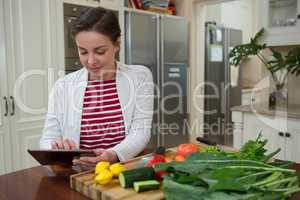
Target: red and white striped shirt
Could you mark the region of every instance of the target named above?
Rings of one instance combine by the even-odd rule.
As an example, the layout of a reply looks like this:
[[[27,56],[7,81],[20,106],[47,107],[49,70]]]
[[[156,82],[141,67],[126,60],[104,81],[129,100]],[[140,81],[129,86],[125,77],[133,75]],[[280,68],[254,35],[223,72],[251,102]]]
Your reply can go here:
[[[81,122],[80,145],[80,149],[85,149],[92,150],[101,148],[102,149],[107,149],[113,147],[122,141],[125,137],[125,127],[121,108],[116,86],[116,80],[100,81],[88,81],[86,89],[83,103],[82,118]]]

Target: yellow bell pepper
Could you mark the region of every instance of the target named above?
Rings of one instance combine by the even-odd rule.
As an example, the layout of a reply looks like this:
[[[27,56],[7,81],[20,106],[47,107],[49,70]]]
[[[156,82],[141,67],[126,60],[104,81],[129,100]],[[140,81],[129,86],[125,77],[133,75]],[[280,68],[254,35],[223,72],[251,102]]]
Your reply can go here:
[[[113,176],[113,175],[111,171],[107,169],[102,170],[97,176],[96,176],[94,180],[96,184],[98,184],[103,185],[108,183],[112,180]]]
[[[95,168],[95,174],[97,175],[102,171],[109,168],[110,164],[111,163],[104,161],[102,161],[98,163],[97,164]]]
[[[116,164],[111,165],[109,168],[112,173],[114,177],[118,177],[118,176],[121,172],[125,171],[125,169],[124,165],[123,165],[119,163],[114,163]]]

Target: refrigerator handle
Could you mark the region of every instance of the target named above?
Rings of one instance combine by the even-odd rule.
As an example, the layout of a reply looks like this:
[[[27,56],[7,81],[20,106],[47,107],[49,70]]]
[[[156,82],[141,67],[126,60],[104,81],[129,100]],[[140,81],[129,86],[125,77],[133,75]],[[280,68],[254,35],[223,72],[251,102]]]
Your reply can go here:
[[[132,13],[127,11],[124,12],[126,12],[125,15],[126,19],[127,17],[126,23],[127,21],[126,31],[127,35],[126,33],[127,48],[126,52],[127,64],[133,64],[132,61],[132,39],[131,41],[132,35],[131,31],[132,29]]]
[[[160,128],[163,123],[163,115],[161,111],[161,107],[164,105],[161,105],[163,94],[162,77],[163,69],[162,71],[161,50],[161,26],[161,16],[157,15],[156,14],[155,21],[156,19],[156,23],[157,35],[156,33],[157,41],[156,39],[157,44],[156,45],[157,49],[156,54],[157,70],[157,82],[159,90],[158,93],[157,103],[159,111],[157,114],[158,124],[159,122],[158,130],[157,138],[159,147],[160,146],[164,145],[163,136],[161,128]]]

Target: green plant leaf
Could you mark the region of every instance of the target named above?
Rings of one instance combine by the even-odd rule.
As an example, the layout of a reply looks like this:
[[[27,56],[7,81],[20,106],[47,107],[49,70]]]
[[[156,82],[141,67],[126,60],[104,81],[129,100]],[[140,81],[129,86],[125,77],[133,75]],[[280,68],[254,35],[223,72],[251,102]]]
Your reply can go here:
[[[300,73],[300,48],[296,47],[292,49],[288,52],[287,56],[284,56],[279,52],[269,47],[264,43],[260,40],[263,38],[265,31],[264,27],[262,29],[257,32],[254,37],[250,39],[249,43],[235,46],[230,52],[229,55],[230,64],[236,66],[240,65],[250,56],[257,56],[269,71],[273,74],[278,71],[286,69],[288,73],[295,74],[297,77]],[[266,49],[271,49],[273,57],[271,60],[266,59],[261,52]]]
[[[290,74],[295,74],[297,77],[300,73],[300,48],[298,47],[291,49],[288,53],[286,57],[286,63],[288,72],[292,73]]]

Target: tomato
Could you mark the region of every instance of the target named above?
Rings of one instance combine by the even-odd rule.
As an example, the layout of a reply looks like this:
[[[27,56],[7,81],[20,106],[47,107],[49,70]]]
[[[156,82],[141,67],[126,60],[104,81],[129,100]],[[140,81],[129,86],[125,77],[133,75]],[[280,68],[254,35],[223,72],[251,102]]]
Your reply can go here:
[[[186,158],[182,155],[176,155],[175,157],[175,161],[179,162],[183,162],[185,159]]]
[[[180,155],[184,156],[184,157],[188,156],[193,153],[196,152],[200,151],[199,150],[199,149],[198,145],[189,143],[190,144],[180,144],[177,149],[177,154]]]
[[[165,159],[163,155],[155,154],[154,154],[152,159],[148,161],[149,162],[145,165],[149,167],[151,166],[152,167],[156,165],[158,163],[166,162],[165,161]]]

